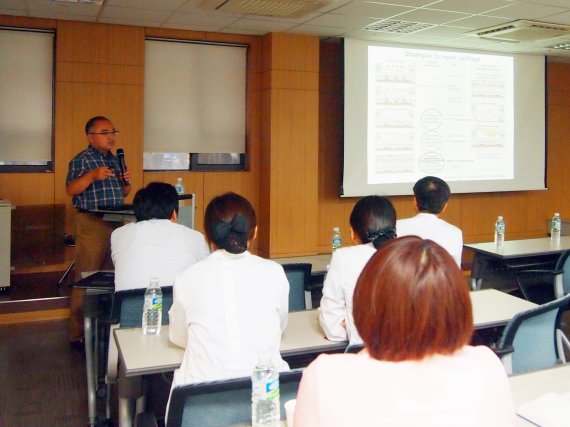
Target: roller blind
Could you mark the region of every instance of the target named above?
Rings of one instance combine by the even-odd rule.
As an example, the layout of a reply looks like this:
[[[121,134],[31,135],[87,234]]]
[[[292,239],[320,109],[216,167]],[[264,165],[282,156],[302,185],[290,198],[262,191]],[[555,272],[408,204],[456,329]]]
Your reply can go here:
[[[245,153],[246,93],[247,46],[194,43],[169,40],[147,39],[145,43],[144,149],[145,153],[156,152],[201,153]]]
[[[0,165],[46,165],[52,162],[53,92],[54,32],[26,31],[0,28]]]

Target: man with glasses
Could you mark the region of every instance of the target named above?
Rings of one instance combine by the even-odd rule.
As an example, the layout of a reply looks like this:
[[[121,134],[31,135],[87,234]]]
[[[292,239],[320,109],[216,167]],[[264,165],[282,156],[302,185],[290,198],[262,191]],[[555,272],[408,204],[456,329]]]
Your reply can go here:
[[[89,146],[70,161],[66,182],[66,193],[73,197],[73,206],[77,209],[76,220],[76,259],[74,268],[76,281],[81,279],[81,272],[112,269],[110,254],[110,237],[113,230],[123,223],[104,221],[101,213],[92,212],[100,208],[110,208],[124,205],[124,197],[128,195],[131,189],[128,172],[121,173],[119,160],[111,151],[115,145],[115,137],[118,133],[111,121],[101,115],[90,119],[84,127]],[[83,290],[73,288],[71,296],[71,311],[70,344],[73,349],[81,350],[83,346]]]

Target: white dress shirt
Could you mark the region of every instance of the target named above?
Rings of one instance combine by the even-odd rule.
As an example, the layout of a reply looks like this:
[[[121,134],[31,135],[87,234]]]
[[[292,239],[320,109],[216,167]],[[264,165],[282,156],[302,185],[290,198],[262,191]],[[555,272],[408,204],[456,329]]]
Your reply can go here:
[[[199,232],[166,219],[155,219],[127,224],[113,231],[111,238],[112,259],[115,267],[115,291],[143,288],[147,287],[151,278],[157,278],[160,286],[172,286],[177,272],[208,256],[210,251],[203,235]]]
[[[217,250],[204,260],[178,273],[174,282],[174,301],[170,313],[169,337],[171,342],[186,349],[181,366],[174,374],[173,386],[177,385],[251,375],[260,356],[269,356],[279,370],[287,370],[288,366],[280,357],[280,340],[287,323],[289,284],[282,267],[278,263],[253,255],[247,251],[241,254],[231,254],[224,250]]]
[[[397,236],[400,237],[411,235],[415,235],[425,239],[432,240],[447,250],[456,262],[460,269],[463,244],[462,231],[457,227],[439,218],[433,214],[420,212],[415,217],[398,220],[396,226]]]
[[[357,280],[365,265],[376,251],[373,245],[370,243],[337,249],[333,254],[323,287],[323,294],[320,305],[319,320],[327,338],[332,341],[344,341],[348,339],[351,344],[361,343],[362,341],[355,327],[353,317],[353,295]],[[346,328],[340,325],[344,320]]]

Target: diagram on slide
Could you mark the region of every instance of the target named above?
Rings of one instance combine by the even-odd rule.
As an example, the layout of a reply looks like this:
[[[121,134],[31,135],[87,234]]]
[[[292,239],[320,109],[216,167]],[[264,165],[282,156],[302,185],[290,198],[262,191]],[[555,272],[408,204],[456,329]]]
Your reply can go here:
[[[418,50],[371,46],[368,51],[368,139],[368,184],[412,182],[425,175],[436,175],[451,181],[513,179],[514,154],[513,59],[505,56]]]

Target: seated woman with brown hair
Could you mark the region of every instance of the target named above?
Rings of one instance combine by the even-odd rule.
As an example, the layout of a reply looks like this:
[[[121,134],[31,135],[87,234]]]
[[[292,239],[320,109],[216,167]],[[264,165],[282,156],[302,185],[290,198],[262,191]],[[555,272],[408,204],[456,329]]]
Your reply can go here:
[[[498,358],[486,347],[468,346],[473,330],[472,309],[467,284],[457,265],[445,249],[433,242],[415,237],[405,237],[387,242],[370,260],[359,277],[354,294],[354,321],[366,348],[358,354],[321,355],[304,371],[296,404],[295,427],[378,426],[458,427],[463,426],[507,427],[515,425],[514,411],[506,374]]]

